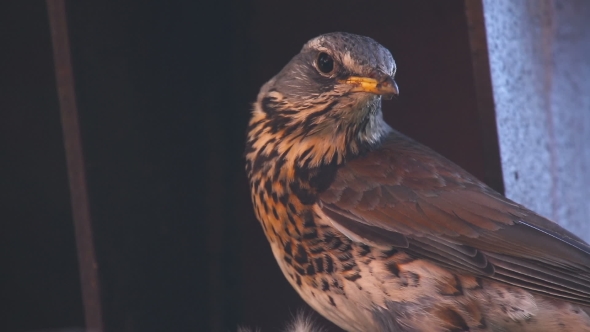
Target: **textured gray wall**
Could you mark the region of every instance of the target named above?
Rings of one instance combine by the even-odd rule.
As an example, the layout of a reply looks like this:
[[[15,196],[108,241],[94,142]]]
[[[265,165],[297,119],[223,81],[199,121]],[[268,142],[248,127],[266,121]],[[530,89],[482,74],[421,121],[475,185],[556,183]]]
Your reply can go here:
[[[510,198],[557,222],[585,239],[590,241],[590,0],[483,0],[494,97],[496,108],[498,131],[506,195]]]

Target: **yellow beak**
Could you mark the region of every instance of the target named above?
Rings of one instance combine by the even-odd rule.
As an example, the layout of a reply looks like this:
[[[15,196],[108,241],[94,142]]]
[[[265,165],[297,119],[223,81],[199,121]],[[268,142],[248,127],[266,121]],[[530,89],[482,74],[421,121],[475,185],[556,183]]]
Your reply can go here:
[[[384,96],[389,97],[397,96],[399,94],[399,90],[397,85],[391,76],[386,76],[384,80],[377,80],[372,78],[366,77],[351,76],[346,79],[340,81],[340,83],[349,84],[354,87],[349,92],[367,92]]]

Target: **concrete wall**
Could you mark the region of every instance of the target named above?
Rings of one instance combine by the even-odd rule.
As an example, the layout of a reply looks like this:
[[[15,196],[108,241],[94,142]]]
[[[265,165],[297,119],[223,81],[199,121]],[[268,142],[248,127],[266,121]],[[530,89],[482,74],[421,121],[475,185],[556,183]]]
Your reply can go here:
[[[585,239],[590,241],[590,0],[483,0],[493,90],[506,195],[510,198],[557,222]]]

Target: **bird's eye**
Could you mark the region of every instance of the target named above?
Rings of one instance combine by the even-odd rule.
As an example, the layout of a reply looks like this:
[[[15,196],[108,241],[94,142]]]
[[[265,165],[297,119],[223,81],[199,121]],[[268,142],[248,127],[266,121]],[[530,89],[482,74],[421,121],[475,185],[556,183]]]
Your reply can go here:
[[[321,73],[326,74],[331,74],[334,69],[334,61],[332,57],[328,54],[323,52],[320,52],[318,56],[316,63],[317,68]]]

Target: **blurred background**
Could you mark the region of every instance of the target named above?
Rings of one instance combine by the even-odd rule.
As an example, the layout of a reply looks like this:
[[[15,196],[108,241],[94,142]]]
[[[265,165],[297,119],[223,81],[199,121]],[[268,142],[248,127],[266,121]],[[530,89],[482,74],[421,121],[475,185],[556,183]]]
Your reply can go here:
[[[543,1],[418,0],[364,1],[343,0],[278,2],[270,0],[226,1],[126,0],[93,2],[65,1],[86,178],[91,234],[89,245],[95,250],[99,298],[82,297],[82,290],[94,287],[81,280],[78,257],[66,160],[63,127],[61,121],[48,11],[45,1],[5,1],[0,7],[0,219],[0,331],[16,332],[67,329],[83,331],[85,314],[102,323],[103,331],[235,331],[238,325],[259,327],[264,331],[279,331],[296,311],[307,308],[281,274],[251,207],[242,154],[249,111],[261,85],[280,70],[307,40],[325,32],[344,31],[370,36],[390,49],[397,63],[400,98],[384,103],[385,119],[395,128],[440,152],[496,189],[562,223],[588,238],[590,211],[590,100],[590,64],[589,3],[583,0]],[[317,320],[331,331],[340,331],[334,326],[317,316]]]

